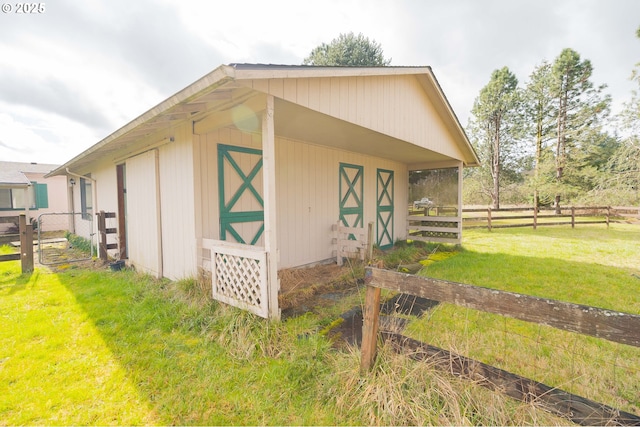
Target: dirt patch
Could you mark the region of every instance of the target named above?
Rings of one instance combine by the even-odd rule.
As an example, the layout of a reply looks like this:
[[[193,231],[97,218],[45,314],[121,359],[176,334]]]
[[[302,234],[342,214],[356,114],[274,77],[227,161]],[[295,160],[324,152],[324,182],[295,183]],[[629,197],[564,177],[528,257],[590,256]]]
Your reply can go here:
[[[399,317],[396,315],[413,316],[420,317],[439,304],[439,302],[415,296],[404,294],[398,294],[388,300],[381,303],[379,322],[379,327],[381,331],[401,333],[409,322],[407,318]],[[359,346],[362,341],[363,311],[361,307],[355,307],[350,310],[342,314],[339,319],[327,328],[326,334],[331,338],[337,347],[342,347],[345,343],[351,346]]]
[[[301,314],[309,310],[313,307],[332,303],[345,294],[356,290],[358,282],[362,281],[362,273],[356,273],[353,266],[339,266],[334,263],[304,268],[297,268],[282,270],[278,273],[280,283],[279,304],[284,317]]]

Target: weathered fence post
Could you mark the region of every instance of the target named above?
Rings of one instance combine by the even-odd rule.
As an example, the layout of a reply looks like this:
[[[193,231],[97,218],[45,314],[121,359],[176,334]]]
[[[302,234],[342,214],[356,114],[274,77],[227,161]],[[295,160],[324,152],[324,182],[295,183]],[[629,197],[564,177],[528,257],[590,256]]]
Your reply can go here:
[[[96,214],[98,218],[99,243],[98,245],[99,249],[99,258],[104,261],[108,261],[108,255],[106,247],[107,241],[106,226],[106,222],[105,211],[101,210]]]
[[[338,266],[342,266],[343,264],[343,259],[342,246],[340,243],[340,228],[342,224],[343,223],[339,220],[338,220],[335,226],[336,234],[336,242],[337,246],[336,255],[336,261]]]
[[[571,208],[571,224],[572,228],[575,228],[575,208],[573,205]]]
[[[377,347],[377,340],[379,323],[380,301],[381,289],[379,288],[367,285],[366,288],[365,303],[363,311],[363,325],[361,351],[361,373],[369,371],[373,366],[375,360]],[[372,273],[368,270],[365,274],[365,282],[366,284]]]
[[[34,270],[33,241],[33,229],[32,225],[27,223],[25,214],[20,214],[19,219],[20,247],[21,251],[21,265],[22,273],[28,273]]]
[[[533,229],[536,230],[537,228],[537,219],[538,207],[536,206],[534,206],[533,211]]]
[[[367,262],[371,262],[373,258],[374,235],[373,226],[373,222],[369,222],[368,224],[367,245]]]
[[[487,223],[488,231],[490,231],[492,230],[491,215],[491,207],[488,207],[487,212]]]
[[[609,206],[607,206],[606,209],[606,222],[607,228],[609,228],[610,220],[610,211],[611,207]]]

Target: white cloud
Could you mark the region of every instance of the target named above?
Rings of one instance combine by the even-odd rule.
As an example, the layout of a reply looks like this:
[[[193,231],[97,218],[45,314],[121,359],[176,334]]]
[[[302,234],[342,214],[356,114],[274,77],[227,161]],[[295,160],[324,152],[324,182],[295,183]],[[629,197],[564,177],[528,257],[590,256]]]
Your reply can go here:
[[[0,160],[7,161],[30,162],[61,164],[70,159],[73,153],[78,153],[88,148],[97,141],[98,136],[92,129],[73,121],[58,116],[45,113],[30,108],[18,107],[13,110],[13,114],[0,113]],[[0,109],[5,110],[4,106],[0,103]]]
[[[309,1],[289,0],[224,2],[193,0],[109,0],[91,0],[79,3],[68,0],[57,0],[40,16],[0,15],[0,155],[8,160],[64,162],[222,63],[248,62],[300,64],[313,48],[346,32],[362,33],[380,44],[393,65],[430,65],[464,126],[474,100],[493,70],[507,65],[524,84],[534,67],[546,59],[551,61],[566,47],[571,47],[594,63],[594,84],[608,83],[617,110],[629,97],[632,86],[628,79],[634,64],[640,60],[640,41],[635,36],[640,14],[640,2],[633,0],[520,0],[456,0],[337,0]]]

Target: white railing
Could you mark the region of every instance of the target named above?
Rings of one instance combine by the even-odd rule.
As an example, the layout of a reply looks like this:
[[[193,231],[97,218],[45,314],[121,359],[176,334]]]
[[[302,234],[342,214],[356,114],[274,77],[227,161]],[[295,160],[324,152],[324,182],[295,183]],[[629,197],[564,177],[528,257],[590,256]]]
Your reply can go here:
[[[210,261],[203,261],[203,268],[211,272],[213,298],[222,302],[251,312],[265,318],[269,318],[269,308],[267,264],[267,254],[265,248],[210,239],[202,239],[203,250],[208,250],[211,254]]]
[[[332,241],[332,242],[336,249],[335,251],[336,261],[339,266],[343,266],[343,258],[358,258],[364,261],[368,249],[369,233],[367,228],[357,228],[344,226],[340,220],[337,223],[332,225],[332,231],[335,236]]]
[[[454,217],[440,216],[419,216],[411,215],[407,217],[407,229],[408,239],[432,242],[454,243],[457,244],[461,243],[462,229],[462,219],[458,216]]]

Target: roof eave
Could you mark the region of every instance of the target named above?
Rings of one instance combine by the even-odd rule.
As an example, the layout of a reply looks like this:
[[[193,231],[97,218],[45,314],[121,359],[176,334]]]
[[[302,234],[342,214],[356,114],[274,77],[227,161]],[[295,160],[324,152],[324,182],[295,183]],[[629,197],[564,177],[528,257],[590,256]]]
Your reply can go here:
[[[109,135],[100,141],[67,162],[48,173],[44,177],[46,178],[59,175],[65,175],[68,169],[72,168],[78,162],[107,145],[111,142],[166,111],[191,98],[195,98],[202,92],[221,85],[235,78],[235,71],[233,67],[226,65],[222,65],[190,85],[150,109],[138,117]]]

